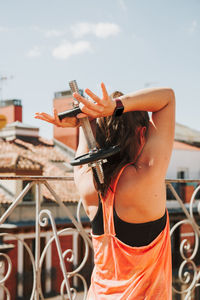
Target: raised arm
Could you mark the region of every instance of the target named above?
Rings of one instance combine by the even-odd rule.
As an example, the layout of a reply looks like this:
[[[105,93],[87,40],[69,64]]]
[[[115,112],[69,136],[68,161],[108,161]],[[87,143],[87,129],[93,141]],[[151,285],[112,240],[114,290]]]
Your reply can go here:
[[[175,119],[175,98],[173,90],[168,88],[157,88],[153,89],[147,89],[136,92],[135,93],[126,95],[121,97],[123,103],[125,107],[125,111],[136,110],[142,110],[152,112],[152,115],[147,136],[147,140],[141,155],[139,159],[142,163],[150,164],[150,170],[155,172],[155,176],[158,176],[164,179],[165,177],[171,155],[173,144],[174,139]]]
[[[152,112],[152,117],[150,124],[146,143],[144,148],[140,157],[143,163],[152,166],[151,170],[157,170],[158,174],[164,178],[166,173],[173,145],[175,121],[175,98],[173,90],[169,88],[150,88],[141,90],[119,97],[124,105],[124,112],[135,111],[145,111]],[[88,89],[84,90],[93,100],[92,102],[76,93],[73,96],[82,103],[81,110],[86,114],[94,118],[112,115],[116,106],[115,102],[109,96],[103,83],[101,84],[103,96],[101,99]],[[84,114],[78,116],[84,118]]]

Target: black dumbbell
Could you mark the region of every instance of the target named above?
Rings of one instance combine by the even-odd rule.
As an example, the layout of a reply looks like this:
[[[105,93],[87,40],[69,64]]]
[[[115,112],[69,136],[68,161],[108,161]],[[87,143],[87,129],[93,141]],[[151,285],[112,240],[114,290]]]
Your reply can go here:
[[[63,112],[59,113],[58,112],[58,117],[60,120],[60,121],[64,119],[64,118],[71,117],[75,117],[80,113],[82,113],[81,109],[78,107],[74,107],[73,109],[67,110]]]
[[[100,161],[104,162],[105,159],[120,152],[120,148],[119,145],[115,145],[106,149],[95,149],[90,151],[86,154],[77,157],[69,163],[73,166],[76,166],[86,164],[91,164],[91,163]]]

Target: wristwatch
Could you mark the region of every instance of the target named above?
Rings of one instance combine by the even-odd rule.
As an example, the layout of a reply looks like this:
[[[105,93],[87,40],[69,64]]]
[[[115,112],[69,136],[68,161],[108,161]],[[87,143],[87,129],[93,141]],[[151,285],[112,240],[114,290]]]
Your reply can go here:
[[[121,100],[117,98],[118,99],[114,99],[115,103],[116,101],[116,106],[114,111],[113,114],[115,117],[121,116],[122,115],[124,110],[124,106]]]

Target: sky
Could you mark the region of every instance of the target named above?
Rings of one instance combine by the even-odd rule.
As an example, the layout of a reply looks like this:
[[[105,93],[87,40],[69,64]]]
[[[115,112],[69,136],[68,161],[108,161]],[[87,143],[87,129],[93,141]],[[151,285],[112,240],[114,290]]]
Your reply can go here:
[[[200,131],[200,4],[200,0],[79,0],[0,0],[0,99],[21,99],[23,107],[23,122],[40,128],[40,135],[51,139],[53,131],[52,125],[33,118],[35,112],[52,112],[54,92],[69,90],[68,81],[76,79],[79,87],[83,89],[89,88],[94,92],[101,96],[100,83],[104,81],[109,93],[118,90],[127,93],[148,87],[171,87],[175,91],[176,99],[176,122]]]

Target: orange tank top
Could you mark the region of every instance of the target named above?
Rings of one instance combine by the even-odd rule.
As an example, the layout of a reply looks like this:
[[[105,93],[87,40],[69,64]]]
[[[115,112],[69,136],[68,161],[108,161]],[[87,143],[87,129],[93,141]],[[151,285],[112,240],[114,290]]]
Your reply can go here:
[[[92,234],[93,245],[94,249],[94,262],[95,264],[91,279],[91,285],[88,293],[87,300],[172,300],[172,277],[171,254],[171,248],[169,222],[169,216],[167,212],[167,221],[164,229],[149,245],[140,247],[132,247],[123,243],[116,237],[114,225],[113,214],[114,197],[117,183],[121,174],[126,166],[124,166],[119,173],[114,183],[107,193],[106,197],[102,199],[104,226],[104,234],[98,236]]]

